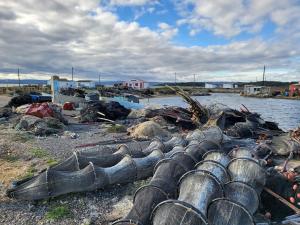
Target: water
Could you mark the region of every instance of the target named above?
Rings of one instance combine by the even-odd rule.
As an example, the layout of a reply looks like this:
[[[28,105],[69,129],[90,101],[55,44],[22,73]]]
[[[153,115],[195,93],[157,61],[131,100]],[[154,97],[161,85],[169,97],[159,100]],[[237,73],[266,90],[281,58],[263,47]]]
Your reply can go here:
[[[265,120],[277,122],[280,128],[287,131],[288,130],[296,128],[300,125],[300,101],[294,100],[283,99],[261,98],[255,98],[243,97],[237,94],[221,93],[214,93],[210,96],[199,96],[195,97],[201,104],[206,105],[220,103],[232,108],[239,110],[242,103],[251,111],[259,113]],[[150,98],[148,103],[148,99],[143,99],[141,102],[145,105],[161,105],[174,106],[187,107],[188,105],[183,101],[181,97],[175,96],[171,97]]]

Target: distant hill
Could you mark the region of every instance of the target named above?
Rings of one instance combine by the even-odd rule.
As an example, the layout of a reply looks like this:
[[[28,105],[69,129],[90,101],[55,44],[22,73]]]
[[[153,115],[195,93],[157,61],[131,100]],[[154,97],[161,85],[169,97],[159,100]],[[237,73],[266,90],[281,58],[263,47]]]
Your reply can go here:
[[[29,79],[22,79],[21,81],[20,79],[20,84],[31,84],[35,85],[40,84],[44,85],[47,84],[47,80],[43,80]],[[16,79],[0,79],[0,84],[19,84],[19,81]]]

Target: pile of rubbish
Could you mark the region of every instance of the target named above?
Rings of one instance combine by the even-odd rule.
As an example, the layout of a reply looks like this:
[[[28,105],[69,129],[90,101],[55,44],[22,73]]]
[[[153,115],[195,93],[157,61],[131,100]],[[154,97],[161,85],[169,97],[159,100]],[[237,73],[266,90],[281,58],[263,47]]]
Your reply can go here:
[[[17,112],[25,114],[19,120],[15,127],[16,130],[27,131],[31,132],[35,135],[42,136],[59,133],[63,131],[68,123],[68,121],[63,117],[61,108],[55,104],[49,103],[32,103],[34,104],[23,105],[16,109]]]
[[[84,98],[85,96],[85,91],[80,89],[68,88],[64,88],[60,89],[60,94],[70,96],[79,97]]]
[[[85,106],[83,108],[80,112],[80,121],[83,122],[90,122],[109,121],[113,121],[119,119],[125,119],[128,115],[130,112],[130,110],[125,108],[117,102],[112,101],[108,102],[98,101],[93,101],[89,102],[86,102]]]
[[[13,107],[17,108],[17,107],[28,104],[35,103],[51,102],[52,101],[52,97],[47,95],[45,96],[40,93],[36,92],[32,92],[34,93],[25,94],[21,94],[14,97],[10,100],[7,106],[12,108]]]

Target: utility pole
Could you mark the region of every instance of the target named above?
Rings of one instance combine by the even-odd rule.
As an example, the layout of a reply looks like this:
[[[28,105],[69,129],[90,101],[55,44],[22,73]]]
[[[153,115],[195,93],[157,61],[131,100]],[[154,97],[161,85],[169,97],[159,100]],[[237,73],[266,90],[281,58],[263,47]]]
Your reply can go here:
[[[195,90],[196,82],[195,73],[194,75],[194,88]]]
[[[20,78],[19,67],[18,70],[18,78],[19,88],[21,86],[20,83]]]
[[[72,81],[74,81],[74,68],[72,66]]]
[[[265,84],[265,66],[264,64],[263,77],[263,87]]]
[[[175,71],[175,86],[177,86],[177,75]]]
[[[99,85],[101,85],[101,74],[99,72]]]

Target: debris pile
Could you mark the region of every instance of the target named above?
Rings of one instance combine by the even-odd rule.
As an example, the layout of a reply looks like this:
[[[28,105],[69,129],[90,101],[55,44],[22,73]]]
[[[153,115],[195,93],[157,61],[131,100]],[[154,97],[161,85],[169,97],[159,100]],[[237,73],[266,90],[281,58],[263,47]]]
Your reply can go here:
[[[30,105],[21,106],[17,108],[17,111],[24,112],[25,115],[23,115],[15,126],[15,129],[21,131],[28,131],[33,133],[34,135],[41,136],[49,135],[59,133],[63,131],[68,122],[62,114],[61,108],[54,104],[46,103],[34,103]]]
[[[147,121],[134,126],[133,126],[127,129],[128,132],[131,137],[139,139],[140,138],[153,138],[159,136],[163,138],[165,138],[171,136],[171,134],[163,129],[161,127],[158,123],[151,121]]]
[[[102,101],[93,101],[91,102],[87,102],[83,108],[80,112],[80,121],[83,122],[93,122],[110,120],[125,119],[128,115],[130,112],[130,110],[125,108],[117,102],[112,101],[107,103]]]

